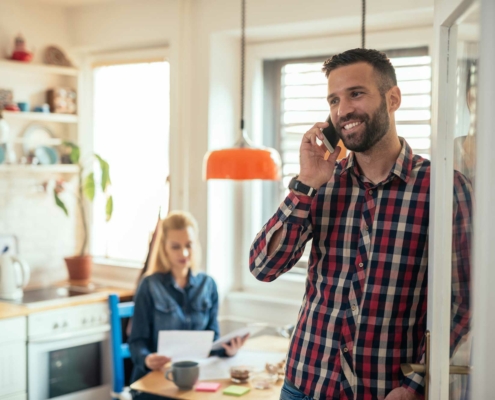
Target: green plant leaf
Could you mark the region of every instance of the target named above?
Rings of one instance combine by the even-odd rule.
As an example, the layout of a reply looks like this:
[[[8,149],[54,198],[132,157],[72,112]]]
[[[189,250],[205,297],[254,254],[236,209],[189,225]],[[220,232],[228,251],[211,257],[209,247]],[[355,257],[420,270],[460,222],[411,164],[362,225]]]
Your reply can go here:
[[[68,216],[68,211],[65,205],[61,199],[59,197],[56,191],[55,190],[53,191],[56,204],[59,207],[63,210],[66,216]]]
[[[106,207],[106,221],[108,222],[111,218],[113,211],[113,198],[114,197],[110,196],[107,198]]]
[[[74,164],[78,164],[79,163],[80,155],[80,150],[79,146],[72,142],[66,141],[64,141],[63,144],[71,148],[70,158],[71,160]]]
[[[95,156],[99,162],[101,170],[101,187],[103,192],[105,192],[109,184],[111,184],[109,170],[109,164],[97,154],[95,154]]]
[[[83,192],[86,197],[91,201],[93,201],[95,194],[95,185],[94,174],[92,171],[91,173],[87,175],[84,179],[83,186]]]

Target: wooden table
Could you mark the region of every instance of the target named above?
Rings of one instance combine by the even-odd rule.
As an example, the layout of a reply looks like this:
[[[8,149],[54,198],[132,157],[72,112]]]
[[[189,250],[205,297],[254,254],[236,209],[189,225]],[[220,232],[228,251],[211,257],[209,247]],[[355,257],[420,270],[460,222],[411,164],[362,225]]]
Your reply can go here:
[[[219,379],[214,381],[221,383],[220,389],[213,393],[205,392],[197,392],[193,390],[181,390],[176,387],[174,383],[165,379],[163,371],[152,371],[142,378],[130,385],[131,389],[174,399],[189,400],[197,400],[234,399],[238,397],[225,395],[222,393],[225,388],[234,384],[228,379]],[[247,341],[244,348],[249,350],[279,352],[287,352],[289,344],[289,340],[285,338],[272,336],[260,336]],[[279,380],[272,389],[260,390],[252,388],[248,393],[240,397],[242,400],[278,400],[280,397],[280,392],[283,381]],[[251,387],[249,384],[242,384],[241,386]]]

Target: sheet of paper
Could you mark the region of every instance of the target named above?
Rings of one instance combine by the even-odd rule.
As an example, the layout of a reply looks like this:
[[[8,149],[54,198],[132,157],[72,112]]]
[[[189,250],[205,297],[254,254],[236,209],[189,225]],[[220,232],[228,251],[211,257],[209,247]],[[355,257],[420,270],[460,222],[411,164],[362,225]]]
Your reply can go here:
[[[260,324],[253,325],[249,325],[236,330],[228,334],[221,337],[213,343],[211,350],[217,350],[222,348],[222,344],[230,342],[230,340],[236,337],[242,337],[248,334],[252,337],[261,331],[266,328],[266,325]]]
[[[200,361],[200,374],[199,381],[205,380],[228,379],[230,378],[230,367],[243,365],[255,367],[255,370],[264,371],[266,363],[278,363],[286,359],[286,353],[254,351],[240,349],[234,357],[228,357],[224,358],[216,357],[212,357]]]
[[[173,362],[183,360],[200,361],[198,360],[206,359],[209,355],[214,335],[214,331],[166,331],[159,331],[158,342],[158,354],[164,355],[171,358]]]

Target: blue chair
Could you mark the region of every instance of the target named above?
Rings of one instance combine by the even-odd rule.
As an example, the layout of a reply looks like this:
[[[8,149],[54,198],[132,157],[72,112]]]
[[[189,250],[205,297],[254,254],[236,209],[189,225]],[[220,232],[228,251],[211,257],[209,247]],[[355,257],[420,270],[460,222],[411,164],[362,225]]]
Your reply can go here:
[[[134,302],[119,303],[119,297],[115,294],[110,294],[108,299],[110,315],[111,337],[112,362],[113,368],[112,391],[111,395],[113,400],[125,400],[132,399],[128,388],[124,387],[124,359],[130,358],[130,353],[128,343],[122,343],[122,328],[121,319],[133,317],[134,310]]]

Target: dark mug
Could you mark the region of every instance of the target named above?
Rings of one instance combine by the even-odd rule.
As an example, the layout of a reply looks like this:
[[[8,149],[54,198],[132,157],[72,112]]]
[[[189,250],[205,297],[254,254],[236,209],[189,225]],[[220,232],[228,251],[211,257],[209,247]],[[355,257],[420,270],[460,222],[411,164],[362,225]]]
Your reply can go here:
[[[188,390],[192,389],[197,382],[199,377],[199,365],[197,362],[189,361],[182,361],[180,362],[176,362],[172,364],[170,369],[165,372],[165,378],[171,381],[182,390]]]

